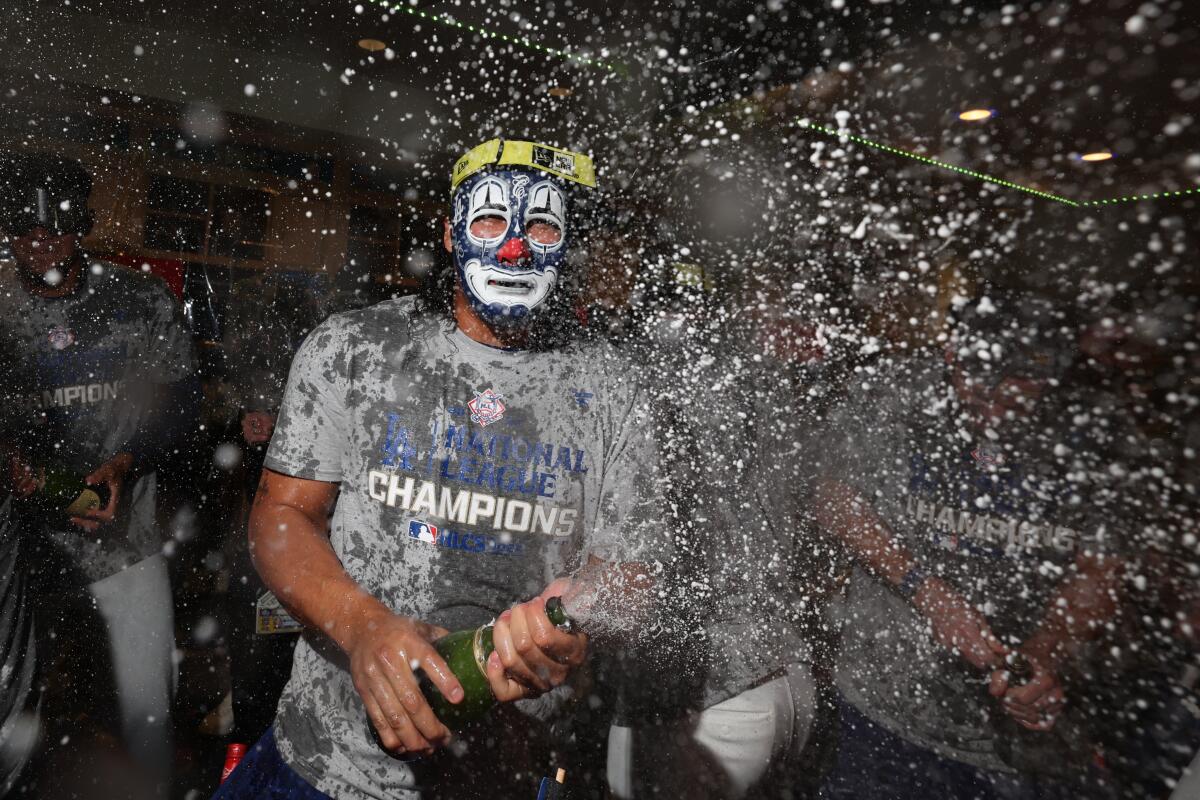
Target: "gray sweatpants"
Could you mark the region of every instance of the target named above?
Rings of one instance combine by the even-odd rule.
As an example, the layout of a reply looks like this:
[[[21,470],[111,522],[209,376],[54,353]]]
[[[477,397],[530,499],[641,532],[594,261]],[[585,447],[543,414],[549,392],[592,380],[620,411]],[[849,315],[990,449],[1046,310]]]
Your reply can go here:
[[[769,782],[781,778],[789,762],[794,762],[809,740],[816,708],[816,691],[811,672],[807,665],[792,665],[785,674],[684,719],[643,728],[611,727],[609,733],[607,771],[610,792],[620,800],[686,797],[692,800],[706,798],[740,800]]]

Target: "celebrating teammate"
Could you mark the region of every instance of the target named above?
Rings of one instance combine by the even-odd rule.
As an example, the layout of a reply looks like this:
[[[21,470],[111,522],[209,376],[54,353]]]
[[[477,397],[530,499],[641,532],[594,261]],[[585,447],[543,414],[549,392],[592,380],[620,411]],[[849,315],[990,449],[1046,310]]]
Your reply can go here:
[[[1070,698],[1063,685],[1115,610],[1121,581],[1119,501],[1106,457],[1122,446],[1121,433],[1053,396],[1075,339],[1051,305],[1034,299],[995,293],[964,310],[942,361],[909,357],[864,373],[856,398],[836,413],[828,438],[838,449],[817,492],[816,516],[857,562],[848,589],[836,682],[842,700],[838,760],[824,790],[829,797],[1003,797],[1098,796],[1083,788],[1092,759],[1087,738],[1079,729],[1064,737],[1062,716]]]

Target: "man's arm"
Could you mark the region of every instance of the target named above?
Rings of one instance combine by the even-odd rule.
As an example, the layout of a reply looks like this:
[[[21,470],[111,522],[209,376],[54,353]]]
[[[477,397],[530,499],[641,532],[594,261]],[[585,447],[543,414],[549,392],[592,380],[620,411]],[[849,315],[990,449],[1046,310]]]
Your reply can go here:
[[[1006,710],[1023,726],[1032,730],[1049,730],[1064,701],[1058,677],[1064,663],[1077,655],[1084,644],[1095,638],[1117,611],[1124,563],[1115,556],[1084,553],[1076,559],[1075,572],[1061,583],[1037,629],[1018,650],[1030,661],[1033,674],[1025,684],[1009,687],[1009,672],[1003,669],[993,672],[990,689],[994,696],[1003,697]]]
[[[1081,554],[1076,560],[1076,572],[1062,583],[1037,630],[1020,649],[1052,666],[1059,667],[1065,661],[1076,656],[1084,644],[1094,639],[1118,610],[1121,583],[1124,567],[1123,560],[1111,555]]]
[[[939,578],[921,575],[915,558],[895,537],[867,501],[854,488],[835,480],[819,480],[814,497],[814,514],[819,525],[838,539],[862,568],[891,587],[899,589],[916,574],[918,582],[910,587],[912,605],[930,621],[935,638],[944,645],[953,649],[978,669],[998,667],[1007,650],[993,634],[985,618],[952,586]]]
[[[394,613],[348,576],[328,541],[327,520],[338,490],[337,484],[291,477],[264,468],[250,519],[249,532],[252,558],[266,585],[299,621],[323,633],[349,656],[351,676],[384,747],[397,752],[429,752],[449,740],[449,730],[437,719],[419,689],[413,666],[419,666],[451,703],[462,699],[462,687],[430,643],[447,631]]]

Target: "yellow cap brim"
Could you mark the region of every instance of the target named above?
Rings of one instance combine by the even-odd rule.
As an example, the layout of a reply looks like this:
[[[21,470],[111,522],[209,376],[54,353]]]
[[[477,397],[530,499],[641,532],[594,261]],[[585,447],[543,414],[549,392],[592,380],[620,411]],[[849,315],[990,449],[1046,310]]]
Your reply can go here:
[[[595,168],[592,159],[586,155],[527,141],[493,139],[476,146],[457,161],[452,173],[452,192],[469,176],[492,164],[507,166],[522,166],[542,171],[560,178],[592,188],[596,186]]]

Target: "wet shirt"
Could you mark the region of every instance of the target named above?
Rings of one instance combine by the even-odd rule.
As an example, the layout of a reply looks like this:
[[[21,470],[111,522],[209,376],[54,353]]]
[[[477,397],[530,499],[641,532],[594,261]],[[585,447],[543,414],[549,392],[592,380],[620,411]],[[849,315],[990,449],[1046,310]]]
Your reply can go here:
[[[997,431],[993,439],[960,420],[943,365],[909,362],[855,379],[850,401],[833,417],[826,440],[837,455],[830,459],[825,475],[857,490],[927,574],[947,581],[983,612],[996,635],[1010,647],[1025,640],[1035,630],[1057,588],[1082,552],[1107,552],[1116,548],[1118,500],[1104,486],[1108,472],[1102,449],[1108,436],[1102,431],[1074,429],[1068,417],[1049,428],[1037,423]],[[933,639],[925,618],[891,588],[855,566],[843,606],[843,639],[837,674],[837,687],[855,707],[902,738],[961,761],[989,769],[1007,769],[994,750],[999,709],[986,690],[986,677]]]
[[[295,359],[265,466],[291,476],[341,484],[329,532],[332,546],[351,577],[396,612],[455,630],[484,624],[514,602],[534,596],[550,582],[594,556],[607,561],[652,560],[661,529],[655,479],[655,453],[633,373],[612,351],[586,345],[548,352],[498,350],[473,341],[447,321],[415,312],[412,300],[402,299],[331,317],[310,335]],[[320,790],[337,797],[419,797],[422,788],[410,768],[378,747],[341,652],[309,633],[297,648],[291,677],[280,703],[275,732],[285,761]]]
[[[0,299],[0,360],[6,380],[5,437],[19,444],[34,464],[56,464],[83,477],[120,452],[126,451],[155,430],[154,394],[159,388],[185,379],[196,371],[192,345],[177,304],[161,280],[94,259],[87,259],[77,291],[62,297],[47,298],[29,294],[15,281],[5,282]],[[93,533],[57,524],[50,535],[76,559],[87,580],[97,581],[161,550],[161,538],[155,526],[155,476],[151,465],[137,463],[124,484],[117,520]]]

